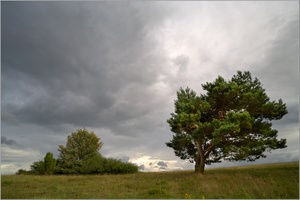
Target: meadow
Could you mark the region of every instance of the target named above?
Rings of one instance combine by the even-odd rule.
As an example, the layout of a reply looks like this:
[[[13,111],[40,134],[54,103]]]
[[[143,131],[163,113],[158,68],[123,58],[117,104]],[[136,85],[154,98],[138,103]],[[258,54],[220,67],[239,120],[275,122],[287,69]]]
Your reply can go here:
[[[210,169],[206,170],[204,175],[198,175],[191,171],[155,172],[139,172],[134,174],[114,175],[62,175],[48,176],[26,175],[1,175],[1,199],[17,199],[21,198],[38,199],[84,199],[88,198],[97,199],[108,199],[112,198],[123,199],[157,199],[161,198],[184,199],[220,199],[242,199],[246,198],[251,199],[299,199],[299,162],[285,163],[257,165],[238,167]]]

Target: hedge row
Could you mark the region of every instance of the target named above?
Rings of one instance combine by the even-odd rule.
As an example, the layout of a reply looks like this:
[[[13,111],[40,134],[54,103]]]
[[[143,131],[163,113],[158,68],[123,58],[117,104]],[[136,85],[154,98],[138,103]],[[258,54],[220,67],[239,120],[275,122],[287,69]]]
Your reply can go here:
[[[59,160],[57,160],[57,164],[54,171],[53,175],[64,174],[121,174],[134,173],[138,171],[138,166],[134,164],[120,161],[121,160],[110,158],[105,158],[101,156],[90,158],[79,162],[67,163],[62,162]],[[21,169],[15,174],[21,175],[30,174],[38,175],[42,175],[46,174],[44,170],[42,170],[43,161],[34,162],[34,163],[31,167],[31,171],[28,171]]]

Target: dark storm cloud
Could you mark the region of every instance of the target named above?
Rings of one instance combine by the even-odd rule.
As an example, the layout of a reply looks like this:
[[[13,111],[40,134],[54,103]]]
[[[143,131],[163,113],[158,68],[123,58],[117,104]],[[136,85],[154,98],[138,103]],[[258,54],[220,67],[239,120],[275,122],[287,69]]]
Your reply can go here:
[[[14,145],[18,144],[17,143],[16,141],[11,139],[7,139],[5,136],[1,136],[1,144]]]
[[[145,170],[145,165],[140,165],[139,168],[141,170]]]
[[[121,155],[123,156],[119,156],[118,159],[119,159],[123,162],[128,162],[130,159],[130,157],[125,155]]]
[[[266,53],[265,58],[262,62],[257,64],[262,68],[254,72],[260,77],[258,77],[265,87],[267,92],[273,91],[271,94],[271,98],[275,100],[282,98],[284,102],[288,102],[288,106],[294,106],[299,103],[298,99],[297,94],[299,94],[299,74],[295,72],[299,70],[299,15],[293,15],[290,19],[283,23],[283,19],[275,16],[269,24],[270,27],[277,27],[273,29],[277,30],[276,31],[268,48],[268,52]],[[289,94],[293,94],[295,98],[286,98]]]
[[[159,166],[163,167],[167,167],[167,165],[164,161],[160,161],[156,164]]]
[[[16,117],[16,116],[10,113],[4,112],[6,111],[1,111],[1,122],[3,123],[7,123],[11,125],[16,126],[20,123],[19,122]]]
[[[287,125],[291,124],[289,125],[294,125],[299,123],[299,105],[295,103],[296,104],[291,104],[290,102],[287,106],[288,113],[280,120],[273,123],[276,123],[276,125]]]
[[[154,69],[158,63],[151,61],[155,55],[153,51],[151,40],[147,40],[147,28],[143,22],[144,18],[142,11],[130,3],[91,2],[87,3],[79,2],[7,2],[2,4],[2,75],[3,79],[2,92],[2,101],[4,106],[21,120],[28,123],[34,123],[42,125],[61,124],[65,123],[80,126],[109,126],[112,121],[116,122],[144,114],[150,109],[143,105],[135,107],[121,102],[118,109],[115,104],[121,99],[128,97],[130,102],[132,97],[125,95],[120,97],[119,93],[123,90],[133,94],[135,99],[147,95],[145,89],[156,80],[157,73]],[[111,111],[116,113],[108,113],[106,118],[101,119],[100,115]],[[131,87],[126,91],[126,86],[133,86],[137,83],[141,88]],[[22,104],[18,104],[18,99],[22,99]],[[113,119],[108,117],[113,114]]]
[[[277,101],[281,98],[285,104],[286,102],[288,113],[280,120],[273,122],[274,128],[278,130],[280,135],[284,136],[287,131],[286,127],[290,127],[291,131],[295,128],[299,127],[299,74],[297,73],[299,69],[299,15],[291,15],[289,20],[284,20],[284,17],[274,16],[269,22],[267,26],[275,30],[276,30],[267,49],[268,50],[263,61],[256,64],[260,66],[258,70],[254,70],[254,74],[261,82],[271,100]],[[289,141],[293,141],[299,136],[295,135]]]

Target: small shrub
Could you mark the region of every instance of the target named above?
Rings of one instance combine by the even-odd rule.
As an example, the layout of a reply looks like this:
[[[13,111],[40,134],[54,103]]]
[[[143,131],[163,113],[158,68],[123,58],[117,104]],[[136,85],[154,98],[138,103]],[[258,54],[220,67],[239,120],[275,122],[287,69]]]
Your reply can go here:
[[[33,162],[34,163],[30,166],[31,170],[31,173],[35,175],[44,175],[45,173],[45,168],[44,161],[40,160],[41,161],[37,161]]]
[[[104,171],[105,173],[116,174],[121,174],[134,173],[138,171],[138,166],[134,164],[130,163],[125,163],[120,160],[115,159],[111,158],[105,158],[104,161]]]
[[[44,173],[50,175],[52,175],[54,172],[56,164],[56,159],[53,158],[53,154],[49,152],[48,152],[45,157],[44,160]]]
[[[19,169],[16,173],[16,175],[28,175],[33,174],[31,173],[33,172],[29,171],[23,169]]]
[[[103,162],[104,158],[100,156],[95,156],[97,157],[86,159],[88,160],[83,161],[83,162],[80,168],[80,173],[83,174],[100,174],[104,173],[105,169],[104,168]]]

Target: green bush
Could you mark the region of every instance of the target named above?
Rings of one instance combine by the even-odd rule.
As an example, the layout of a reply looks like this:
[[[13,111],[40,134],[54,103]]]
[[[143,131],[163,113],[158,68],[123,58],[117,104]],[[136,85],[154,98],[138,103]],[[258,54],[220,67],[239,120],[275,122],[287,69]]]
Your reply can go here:
[[[19,169],[16,173],[16,175],[29,175],[34,174],[30,171],[28,171],[23,169]]]
[[[53,154],[49,152],[48,152],[45,157],[44,160],[44,173],[50,175],[52,175],[54,172],[56,164],[56,159],[53,158]]]
[[[101,174],[105,172],[104,165],[104,158],[100,156],[96,156],[92,158],[89,158],[83,161],[81,166],[80,169],[80,174]]]
[[[41,160],[39,161],[32,162],[34,163],[29,167],[31,168],[30,172],[35,175],[44,175],[45,173],[45,166],[44,161]]]
[[[138,171],[138,166],[132,163],[123,162],[120,160],[112,158],[107,158],[100,156],[102,155],[97,155],[80,161],[70,162],[64,162],[59,159],[56,160],[56,164],[55,169],[51,169],[50,173],[45,170],[45,165],[44,161],[38,161],[34,162],[31,166],[31,170],[27,171],[20,168],[16,173],[18,175],[29,175],[27,174],[38,175],[53,174],[57,175],[62,174],[68,174],[72,175],[81,174],[123,174],[134,173]]]
[[[111,158],[105,158],[99,155],[74,163],[65,163],[58,160],[58,164],[56,169],[54,173],[57,174],[123,174],[134,173],[138,171],[138,166],[134,164],[130,163],[125,163],[120,160],[115,159]]]
[[[82,170],[81,171],[82,165],[82,161],[72,161],[74,162],[62,161],[61,159],[57,159],[57,164],[55,170],[54,169],[54,174],[81,174]]]
[[[125,163],[120,160],[115,159],[111,158],[106,158],[105,157],[103,165],[104,164],[105,173],[114,174],[121,174],[134,173],[138,171],[138,166],[134,164],[130,163]]]

